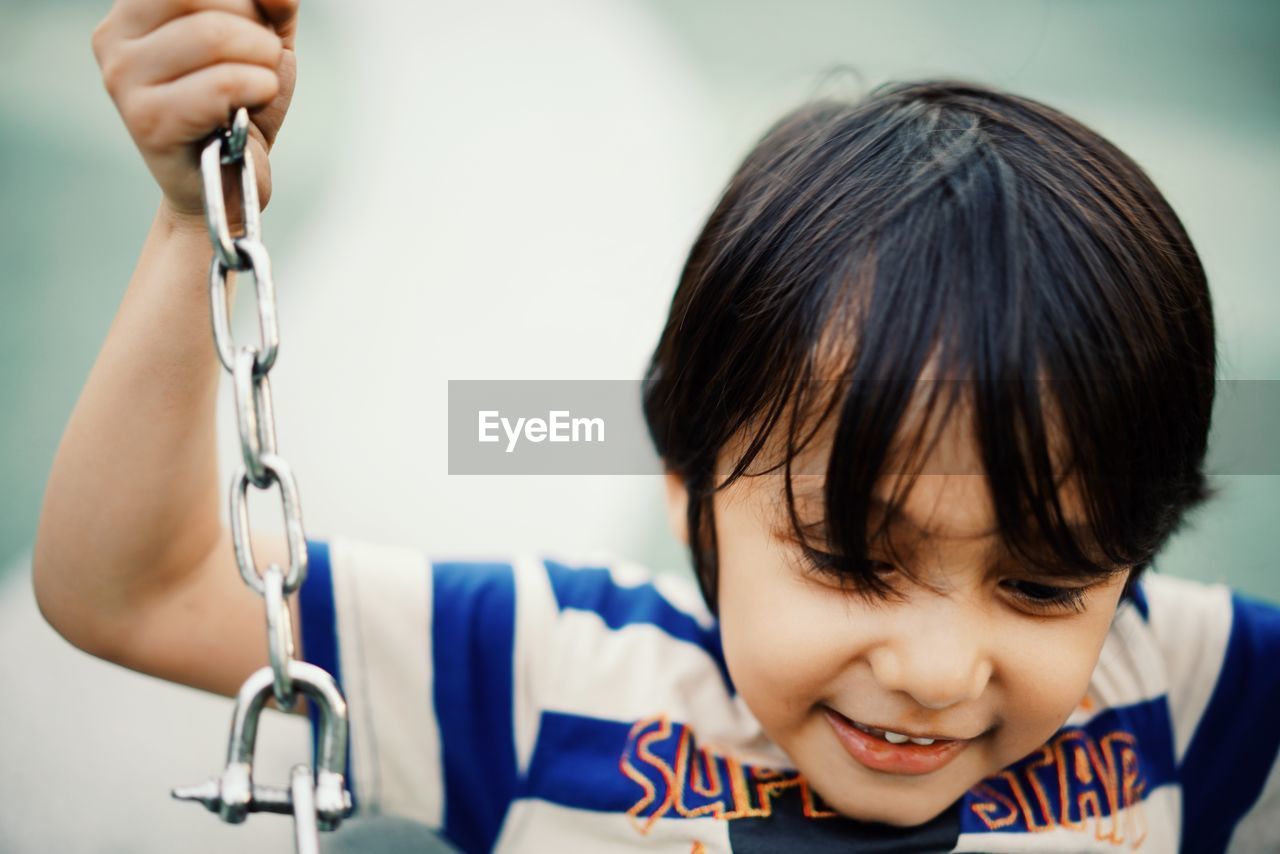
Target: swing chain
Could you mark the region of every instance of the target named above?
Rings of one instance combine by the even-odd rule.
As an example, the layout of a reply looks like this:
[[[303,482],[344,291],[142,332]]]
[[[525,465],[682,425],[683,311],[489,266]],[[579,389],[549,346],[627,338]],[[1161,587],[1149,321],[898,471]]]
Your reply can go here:
[[[221,776],[201,785],[173,790],[174,798],[199,801],[230,823],[242,822],[250,812],[282,812],[294,815],[296,851],[300,854],[319,854],[317,830],[333,830],[353,809],[343,774],[346,758],[347,712],[344,698],[332,676],[318,667],[296,660],[288,596],[300,589],[307,575],[306,544],[297,485],[288,463],[278,454],[272,394],[268,376],[278,354],[279,340],[274,284],[269,253],[261,239],[261,213],[252,153],[246,145],[249,120],[246,108],[237,109],[228,128],[218,133],[205,145],[200,158],[207,224],[213,249],[209,285],[213,337],[218,359],[231,377],[243,463],[237,466],[230,488],[230,522],[235,557],[243,581],[265,600],[269,665],[250,675],[237,697],[226,767]],[[258,717],[270,694],[283,711],[292,709],[300,692],[310,697],[319,710],[321,722],[316,775],[305,764],[293,767],[289,788],[258,786],[252,772]],[[288,568],[272,563],[260,572],[252,549],[248,509],[248,487],[265,491],[278,484],[283,509],[288,550]],[[228,280],[232,271],[253,273],[261,346],[237,346],[231,331]],[[223,166],[239,168],[244,233],[233,238],[228,221],[222,179]]]

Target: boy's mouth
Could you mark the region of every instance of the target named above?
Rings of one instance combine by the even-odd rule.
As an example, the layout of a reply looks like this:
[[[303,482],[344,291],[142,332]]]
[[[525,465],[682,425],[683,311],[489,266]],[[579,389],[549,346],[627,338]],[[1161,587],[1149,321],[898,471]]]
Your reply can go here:
[[[930,773],[946,765],[968,745],[972,739],[944,738],[929,734],[903,733],[854,721],[829,708],[824,708],[824,712],[837,738],[848,753],[861,764],[873,770],[896,774],[917,775]]]
[[[903,744],[910,742],[917,745],[926,746],[941,742],[956,740],[939,737],[919,737],[871,726],[851,719],[845,718],[851,725],[864,732],[882,739],[892,744]]]

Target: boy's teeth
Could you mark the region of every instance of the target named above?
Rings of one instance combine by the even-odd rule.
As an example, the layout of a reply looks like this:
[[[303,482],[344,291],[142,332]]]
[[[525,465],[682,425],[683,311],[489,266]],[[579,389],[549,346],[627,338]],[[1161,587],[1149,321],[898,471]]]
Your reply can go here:
[[[908,741],[918,745],[925,746],[932,745],[937,740],[930,738],[917,738],[889,731],[884,731],[867,726],[856,721],[851,721],[856,728],[871,735],[877,736],[893,744],[902,744]]]

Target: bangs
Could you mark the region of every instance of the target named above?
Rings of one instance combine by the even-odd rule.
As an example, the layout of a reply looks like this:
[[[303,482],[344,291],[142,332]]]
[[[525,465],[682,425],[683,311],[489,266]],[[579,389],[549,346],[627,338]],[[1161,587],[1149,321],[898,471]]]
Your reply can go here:
[[[1090,469],[1068,433],[1057,427],[1055,414],[1064,404],[1052,397],[1053,386],[1043,382],[983,384],[975,380],[858,380],[808,383],[791,397],[786,416],[771,436],[761,429],[753,443],[762,449],[753,461],[745,453],[717,487],[724,490],[739,477],[778,476],[792,543],[836,557],[848,588],[872,598],[891,596],[893,587],[872,567],[869,548],[888,554],[896,570],[923,584],[899,549],[898,522],[912,518],[905,508],[919,478],[980,477],[992,509],[998,543],[996,563],[1015,562],[1029,574],[1092,584],[1148,559],[1135,544],[1122,542],[1108,524],[1109,510],[1123,495],[1124,484],[1085,477]],[[815,411],[826,414],[823,428],[813,428]],[[908,522],[912,531],[927,536],[931,533],[916,522]]]
[[[889,87],[854,105],[817,104],[793,113],[767,135],[740,170],[693,248],[648,376],[644,408],[657,449],[690,489],[689,528],[698,578],[713,609],[717,576],[712,496],[741,477],[780,472],[794,539],[839,554],[854,589],[883,596],[886,584],[868,567],[867,544],[882,538],[920,475],[959,474],[984,476],[1004,550],[1037,572],[1089,579],[1148,564],[1188,510],[1209,496],[1202,470],[1213,397],[1213,326],[1204,274],[1179,222],[1140,169],[1105,140],[1063,115],[1035,102],[969,84],[942,82]],[[796,511],[795,476],[824,476],[820,527]],[[936,453],[955,427],[963,427],[972,450],[958,463]],[[896,485],[889,496],[876,494],[887,477]]]

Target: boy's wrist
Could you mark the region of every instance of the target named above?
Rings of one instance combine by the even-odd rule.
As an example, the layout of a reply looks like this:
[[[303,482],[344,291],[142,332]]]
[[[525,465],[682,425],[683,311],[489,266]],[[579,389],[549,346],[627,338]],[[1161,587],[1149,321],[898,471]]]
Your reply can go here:
[[[183,210],[174,206],[167,198],[163,198],[157,215],[159,223],[170,238],[176,238],[184,242],[200,242],[207,247],[211,246],[207,219],[203,209],[196,211]],[[228,211],[228,225],[233,238],[243,234],[243,223],[241,217]]]
[[[203,211],[197,212],[182,211],[172,206],[168,199],[163,198],[157,216],[161,224],[172,236],[185,239],[192,238],[198,238],[208,241],[208,227]]]

